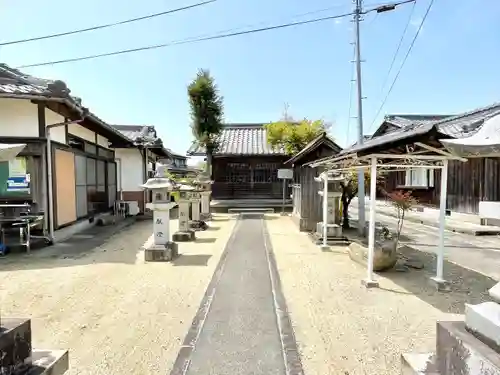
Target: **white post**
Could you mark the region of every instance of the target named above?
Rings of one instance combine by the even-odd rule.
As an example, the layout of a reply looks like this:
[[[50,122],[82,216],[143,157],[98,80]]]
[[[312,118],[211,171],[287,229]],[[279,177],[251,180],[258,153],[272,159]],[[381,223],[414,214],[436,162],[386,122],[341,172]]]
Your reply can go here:
[[[189,230],[189,211],[190,201],[181,199],[178,204],[179,208],[179,232],[188,232]]]
[[[370,202],[369,225],[368,251],[367,268],[367,278],[362,283],[367,287],[378,287],[378,282],[373,279],[373,265],[374,259],[375,241],[376,199],[377,165],[377,158],[372,156],[371,161],[370,184]],[[363,230],[365,223],[363,223]]]
[[[192,220],[195,221],[200,221],[200,200],[196,199],[195,198],[192,202]]]
[[[209,214],[210,210],[210,192],[206,191],[208,192],[202,192],[201,195],[202,195],[201,200],[201,212],[204,214]]]
[[[441,176],[440,207],[440,211],[439,234],[439,241],[437,255],[436,276],[433,280],[438,284],[443,284],[445,283],[443,275],[444,261],[445,233],[446,211],[447,188],[448,168],[448,160],[444,159]]]
[[[48,206],[45,211],[47,213],[48,211],[48,219],[49,239],[54,242],[54,199],[53,195],[52,158],[51,141],[51,137],[50,133],[51,127],[46,127],[46,142],[47,174],[47,187],[48,185],[47,194],[47,202]]]
[[[164,204],[154,204],[153,212],[154,226],[153,228],[154,232],[154,245],[166,245],[170,240],[170,212],[169,203]]]
[[[322,175],[323,183],[323,207],[322,205],[323,213],[323,228],[322,226],[323,242],[322,247],[327,249],[328,245],[327,243],[328,229],[328,172],[324,171]]]

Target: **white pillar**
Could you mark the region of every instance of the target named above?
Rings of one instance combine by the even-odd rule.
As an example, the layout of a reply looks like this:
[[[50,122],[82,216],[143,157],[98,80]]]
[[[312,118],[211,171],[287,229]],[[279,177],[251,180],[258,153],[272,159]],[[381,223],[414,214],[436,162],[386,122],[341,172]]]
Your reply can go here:
[[[164,245],[170,242],[170,212],[169,203],[163,204],[159,203],[154,204],[153,213],[154,227],[153,225],[154,235],[154,245]]]
[[[439,283],[443,283],[444,281],[443,275],[444,261],[445,235],[446,210],[447,190],[448,168],[448,160],[444,159],[441,176],[440,207],[440,211],[439,234],[439,241],[437,253],[437,257],[436,274],[435,281]]]
[[[179,208],[179,232],[188,232],[189,230],[189,210],[190,202],[186,200],[180,200],[178,204]]]
[[[208,191],[206,192],[202,192],[201,195],[201,213],[205,214],[209,214],[210,210],[210,192]]]
[[[327,243],[328,229],[328,176],[328,172],[324,171],[322,175],[323,183],[323,207],[322,205],[323,213],[323,224],[322,231],[323,241],[322,245],[323,249],[328,247]]]
[[[192,201],[192,220],[195,221],[199,221],[200,219],[200,200],[196,199]]]
[[[375,246],[376,202],[376,195],[377,173],[377,160],[376,156],[371,158],[370,179],[370,202],[369,225],[368,251],[367,268],[367,277],[363,284],[367,287],[378,287],[378,282],[373,279],[373,267]],[[366,223],[359,223],[364,225]]]

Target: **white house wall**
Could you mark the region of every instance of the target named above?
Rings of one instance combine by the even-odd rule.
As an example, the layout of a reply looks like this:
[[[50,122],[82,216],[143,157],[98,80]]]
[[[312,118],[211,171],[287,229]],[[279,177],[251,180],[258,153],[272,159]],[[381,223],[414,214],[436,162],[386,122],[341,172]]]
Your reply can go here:
[[[67,140],[66,139],[66,135],[65,126],[60,126],[58,127],[54,127],[50,129],[51,140],[66,144]],[[45,121],[47,126],[52,124],[61,123],[65,121],[64,117],[49,109],[45,107]]]
[[[115,159],[120,159],[117,163],[120,167],[118,173],[118,180],[121,181],[121,191],[140,191],[144,190],[138,186],[144,183],[143,170],[143,161],[141,153],[138,149],[119,149],[115,149]]]
[[[27,100],[15,99],[0,99],[0,136],[9,137],[39,137],[38,124],[38,110],[36,105]]]
[[[9,137],[39,137],[38,124],[38,106],[25,99],[14,99],[0,98],[0,136]],[[68,133],[72,134],[95,144],[96,140],[95,133],[78,124],[70,124],[68,127]],[[62,143],[67,143],[65,127],[55,127],[51,129],[51,136],[52,140]],[[45,115],[46,125],[64,122],[64,117],[45,107]],[[98,134],[97,139],[97,144],[103,147],[109,148],[108,139]]]
[[[90,130],[85,128],[82,126],[78,124],[69,124],[68,127],[68,133],[76,136],[90,142],[95,143],[96,139],[95,138],[95,133]]]
[[[97,144],[102,147],[109,148],[109,143],[108,139],[100,135],[97,135]]]

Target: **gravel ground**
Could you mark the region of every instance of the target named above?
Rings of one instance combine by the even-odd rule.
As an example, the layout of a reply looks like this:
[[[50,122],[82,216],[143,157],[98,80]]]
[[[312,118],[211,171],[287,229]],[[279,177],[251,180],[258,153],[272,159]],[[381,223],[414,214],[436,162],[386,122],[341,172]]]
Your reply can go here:
[[[211,224],[212,230],[197,233],[198,243],[179,243],[179,250],[182,255],[175,263],[144,263],[141,247],[151,234],[152,222],[139,222],[109,239],[106,243],[90,252],[76,257],[53,256],[45,257],[41,251],[30,259],[26,257],[0,262],[0,276],[2,280],[0,287],[1,312],[5,316],[31,317],[34,337],[34,348],[70,349],[70,369],[67,374],[112,375],[125,374],[140,375],[168,373],[177,355],[180,345],[190,325],[235,222],[221,215]],[[172,221],[172,228],[176,228],[178,221]]]
[[[332,252],[322,252],[304,233],[300,233],[290,218],[268,215],[267,224],[283,287],[306,375],[401,374],[400,355],[405,352],[429,352],[435,349],[435,329],[437,320],[458,320],[461,316],[448,313],[455,312],[458,303],[482,300],[489,284],[485,284],[482,289],[476,286],[472,294],[470,290],[457,290],[443,295],[427,286],[427,278],[422,276],[426,270],[387,274],[383,277],[378,277],[380,289],[367,289],[359,283],[366,275],[365,268],[351,261],[344,247],[332,248]],[[404,288],[411,285],[411,289]]]

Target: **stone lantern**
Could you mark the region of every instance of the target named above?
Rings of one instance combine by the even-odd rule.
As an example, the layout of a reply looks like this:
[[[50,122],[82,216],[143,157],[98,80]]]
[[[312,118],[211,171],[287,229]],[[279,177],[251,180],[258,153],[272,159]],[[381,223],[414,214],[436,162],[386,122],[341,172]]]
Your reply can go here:
[[[340,183],[345,179],[342,177],[333,177],[324,172],[318,177],[314,179],[322,185],[318,192],[318,193],[322,198],[322,210],[323,220],[317,223],[316,232],[317,236],[322,239],[322,247],[327,247],[327,242],[328,238],[342,238],[342,228],[340,224],[340,201],[342,194]]]
[[[189,185],[181,184],[175,189],[179,191],[179,198],[178,202],[179,212],[179,227],[177,232],[173,236],[173,241],[178,242],[186,242],[195,240],[195,232],[190,229],[189,220],[189,209],[192,196],[195,188]]]
[[[148,245],[145,249],[145,261],[172,261],[178,254],[178,248],[176,243],[171,241],[170,234],[170,210],[175,206],[175,202],[170,202],[170,194],[176,186],[174,182],[168,178],[156,177],[147,180],[141,187],[152,191],[152,203],[149,203],[145,206],[153,211],[153,242]]]
[[[196,185],[201,196],[201,207],[200,220],[207,221],[211,219],[210,206],[211,184],[214,182],[210,179],[209,175],[202,171],[196,178],[193,183]]]

